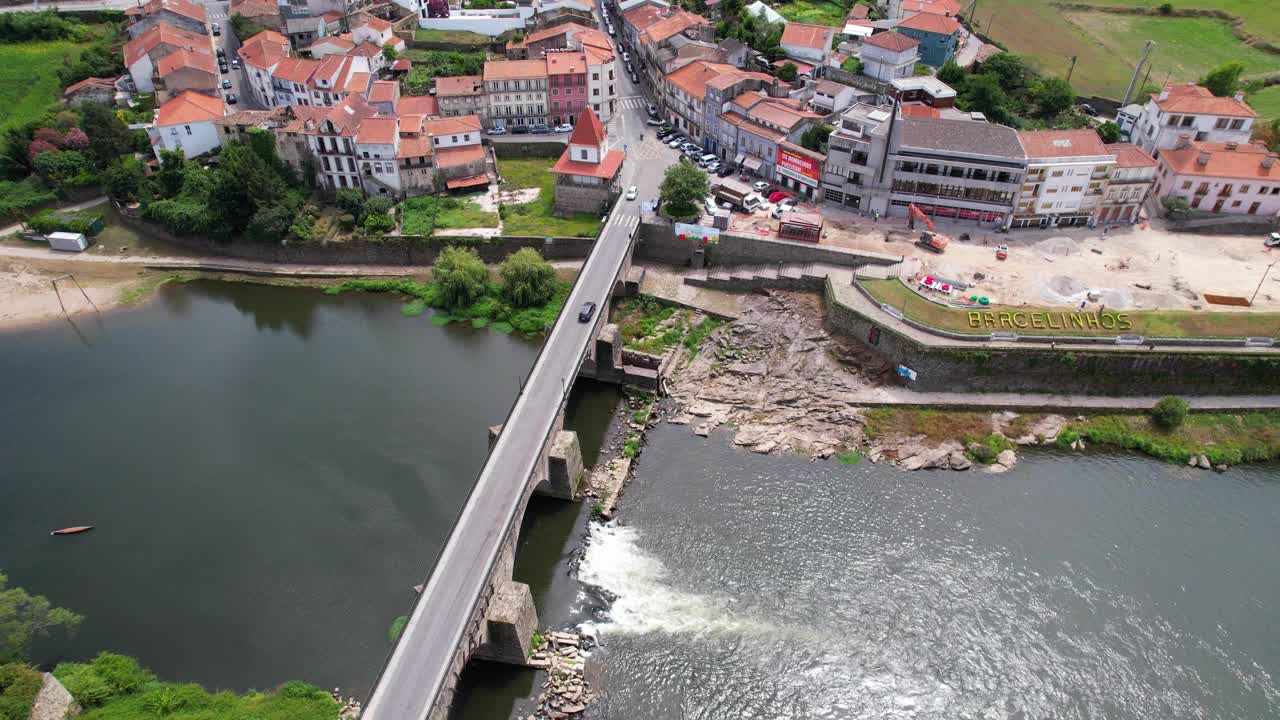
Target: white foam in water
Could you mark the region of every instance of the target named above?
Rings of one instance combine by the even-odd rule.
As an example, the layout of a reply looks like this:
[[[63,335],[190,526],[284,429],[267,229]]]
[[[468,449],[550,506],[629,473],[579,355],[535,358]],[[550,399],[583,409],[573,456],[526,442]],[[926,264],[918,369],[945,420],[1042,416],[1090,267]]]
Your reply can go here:
[[[592,627],[602,632],[641,634],[659,632],[674,634],[710,634],[731,633],[741,635],[769,634],[777,630],[774,626],[751,619],[736,616],[729,606],[734,602],[726,596],[697,594],[674,588],[669,581],[668,570],[660,560],[644,551],[638,544],[639,533],[635,528],[609,525],[593,525],[590,531],[590,539],[578,570],[579,580],[606,591],[615,597],[608,613],[610,622]]]

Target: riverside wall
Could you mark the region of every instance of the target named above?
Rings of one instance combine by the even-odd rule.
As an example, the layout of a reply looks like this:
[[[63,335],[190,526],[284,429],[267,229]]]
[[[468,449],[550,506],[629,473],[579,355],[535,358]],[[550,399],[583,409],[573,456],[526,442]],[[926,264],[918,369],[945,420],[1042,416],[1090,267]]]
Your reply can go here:
[[[586,258],[595,242],[595,238],[551,238],[527,236],[501,236],[489,238],[435,236],[392,236],[327,243],[315,242],[282,244],[256,243],[239,240],[222,242],[199,236],[175,236],[157,225],[119,213],[120,222],[137,232],[192,250],[210,255],[272,263],[314,265],[385,265],[430,266],[444,246],[462,245],[474,248],[486,263],[497,263],[522,248],[534,248],[548,260],[578,260]]]
[[[853,287],[837,287],[828,282],[825,288],[826,313],[829,326],[872,349],[894,365],[904,365],[917,373],[917,381],[907,383],[914,390],[936,392],[1015,392],[1108,395],[1238,395],[1280,392],[1280,358],[1266,353],[1130,349],[1110,349],[983,346],[964,347],[939,338],[936,344],[921,343],[882,320],[859,311],[849,293],[858,293]],[[873,329],[879,331],[873,342]]]
[[[639,259],[680,266],[686,266],[701,262],[699,249],[708,267],[738,265],[781,264],[805,264],[816,263],[854,268],[866,265],[891,265],[902,261],[902,256],[859,251],[838,247],[770,238],[722,233],[717,244],[700,248],[695,241],[678,239],[672,223],[663,221],[645,221],[640,228],[640,234],[635,253]]]

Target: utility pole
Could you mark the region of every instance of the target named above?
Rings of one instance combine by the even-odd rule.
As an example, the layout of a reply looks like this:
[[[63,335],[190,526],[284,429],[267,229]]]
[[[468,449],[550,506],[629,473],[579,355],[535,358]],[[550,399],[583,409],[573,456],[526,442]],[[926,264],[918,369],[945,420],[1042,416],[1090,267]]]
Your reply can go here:
[[[1071,58],[1071,65],[1069,69],[1068,73],[1066,77],[1066,82],[1070,83],[1071,78],[1078,58],[1078,56],[1074,55]]]
[[[1254,304],[1254,300],[1267,276],[1271,268],[1280,261],[1279,259],[1269,264],[1266,268],[1257,286],[1250,299],[1249,304],[1251,308]]]
[[[1143,52],[1131,78],[1130,82],[1123,99],[1121,103],[1121,107],[1127,106],[1134,92],[1138,76],[1151,51],[1155,44],[1154,41],[1148,40],[1144,48]]]

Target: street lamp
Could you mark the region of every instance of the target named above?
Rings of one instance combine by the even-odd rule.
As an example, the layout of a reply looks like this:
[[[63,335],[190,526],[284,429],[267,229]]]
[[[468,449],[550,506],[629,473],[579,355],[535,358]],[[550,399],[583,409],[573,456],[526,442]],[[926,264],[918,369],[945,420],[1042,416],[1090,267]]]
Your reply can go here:
[[[1256,288],[1249,301],[1249,306],[1252,307],[1256,296],[1270,269],[1280,261],[1280,259],[1278,259],[1269,264],[1266,268]]]

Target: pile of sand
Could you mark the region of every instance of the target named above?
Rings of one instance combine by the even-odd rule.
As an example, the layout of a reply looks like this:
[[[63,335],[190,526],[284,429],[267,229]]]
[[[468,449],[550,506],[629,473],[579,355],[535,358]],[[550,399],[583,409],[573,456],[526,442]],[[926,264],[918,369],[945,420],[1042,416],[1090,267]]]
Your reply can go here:
[[[1070,256],[1080,254],[1083,250],[1080,244],[1076,241],[1069,237],[1063,236],[1058,236],[1045,239],[1033,245],[1034,250],[1047,257],[1058,256]]]

